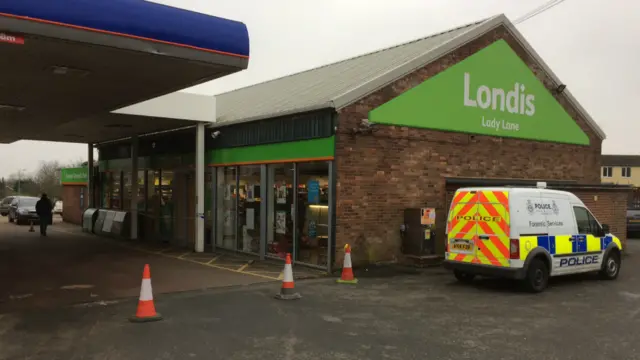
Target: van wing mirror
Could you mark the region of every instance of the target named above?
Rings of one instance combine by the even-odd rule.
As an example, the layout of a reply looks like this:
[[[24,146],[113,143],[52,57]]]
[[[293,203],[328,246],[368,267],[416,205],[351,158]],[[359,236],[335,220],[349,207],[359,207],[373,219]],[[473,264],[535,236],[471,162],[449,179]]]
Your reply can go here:
[[[604,232],[604,236],[605,235],[610,233],[610,226],[607,224],[602,224],[602,231]]]

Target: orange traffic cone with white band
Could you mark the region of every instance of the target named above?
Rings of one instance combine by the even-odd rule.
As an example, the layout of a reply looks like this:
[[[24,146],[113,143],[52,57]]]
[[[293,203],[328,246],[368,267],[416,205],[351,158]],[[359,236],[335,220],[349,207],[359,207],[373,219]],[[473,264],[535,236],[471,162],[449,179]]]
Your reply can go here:
[[[140,295],[136,315],[130,318],[130,322],[148,322],[161,320],[162,316],[156,312],[152,292],[151,278],[149,265],[145,263],[142,280]]]
[[[295,288],[292,269],[291,259],[291,255],[287,252],[286,259],[284,269],[284,275],[281,289],[280,293],[275,295],[275,299],[286,300],[291,300],[300,299],[301,297],[300,293],[295,292]]]
[[[348,243],[344,246],[345,252],[342,273],[341,278],[337,280],[338,283],[357,284],[358,280],[354,276],[352,267],[351,256],[351,249]]]

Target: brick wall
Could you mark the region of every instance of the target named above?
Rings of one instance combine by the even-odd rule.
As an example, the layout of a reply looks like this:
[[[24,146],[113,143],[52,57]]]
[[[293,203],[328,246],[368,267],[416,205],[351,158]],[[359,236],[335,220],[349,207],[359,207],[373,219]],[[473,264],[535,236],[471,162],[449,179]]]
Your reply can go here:
[[[353,246],[352,258],[355,264],[382,261],[397,261],[400,255],[400,238],[399,227],[403,220],[403,209],[411,207],[435,207],[437,211],[437,239],[443,239],[446,213],[445,177],[503,178],[572,180],[595,184],[600,182],[601,141],[587,124],[561,94],[556,98],[590,138],[590,146],[548,143],[393,126],[381,126],[375,134],[351,136],[348,131],[357,126],[361,119],[368,117],[368,112],[462,60],[499,39],[505,39],[548,89],[553,86],[551,81],[511,35],[504,28],[500,27],[426,66],[340,110],[336,142],[337,196],[336,248],[340,249],[347,242]],[[341,265],[343,253],[336,251],[336,264]],[[437,253],[443,252],[443,246],[438,246]]]
[[[80,225],[82,222],[82,214],[88,203],[86,196],[87,191],[85,186],[75,185],[64,185],[63,188],[63,194],[62,198],[63,202],[63,221],[74,224]],[[84,207],[81,210],[80,203],[80,194],[83,187],[85,195]]]
[[[601,224],[609,224],[611,233],[618,237],[623,242],[623,248],[627,238],[627,221],[626,216],[628,200],[631,191],[592,190],[568,190],[580,198],[591,211]]]

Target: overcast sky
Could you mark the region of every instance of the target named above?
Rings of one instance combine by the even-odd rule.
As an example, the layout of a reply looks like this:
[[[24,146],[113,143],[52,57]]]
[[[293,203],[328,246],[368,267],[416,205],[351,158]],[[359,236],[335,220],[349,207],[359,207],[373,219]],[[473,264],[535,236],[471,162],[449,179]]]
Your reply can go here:
[[[165,4],[241,21],[247,24],[251,40],[251,58],[248,70],[192,88],[186,91],[212,95],[332,62],[424,36],[504,12],[512,21],[543,4],[546,0],[328,0],[321,1],[302,0],[156,0]],[[640,154],[640,145],[636,138],[640,128],[634,107],[640,99],[640,69],[640,48],[635,45],[640,28],[640,1],[622,0],[566,0],[561,4],[517,26],[521,32],[603,129],[608,137],[603,146],[603,153]],[[0,145],[0,176],[7,176],[21,169],[33,172],[41,160],[58,160],[64,163],[86,157],[86,145],[21,141],[8,145]]]

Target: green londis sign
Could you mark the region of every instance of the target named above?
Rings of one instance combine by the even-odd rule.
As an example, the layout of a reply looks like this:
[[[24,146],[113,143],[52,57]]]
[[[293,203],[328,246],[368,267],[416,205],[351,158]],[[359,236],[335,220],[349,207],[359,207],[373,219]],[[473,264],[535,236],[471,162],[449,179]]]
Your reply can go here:
[[[88,184],[88,168],[64,168],[60,170],[60,179],[61,184],[74,185]]]
[[[590,145],[588,137],[526,65],[504,40],[499,40],[464,60],[373,110],[369,114],[369,120],[375,123],[487,135],[583,145]]]

